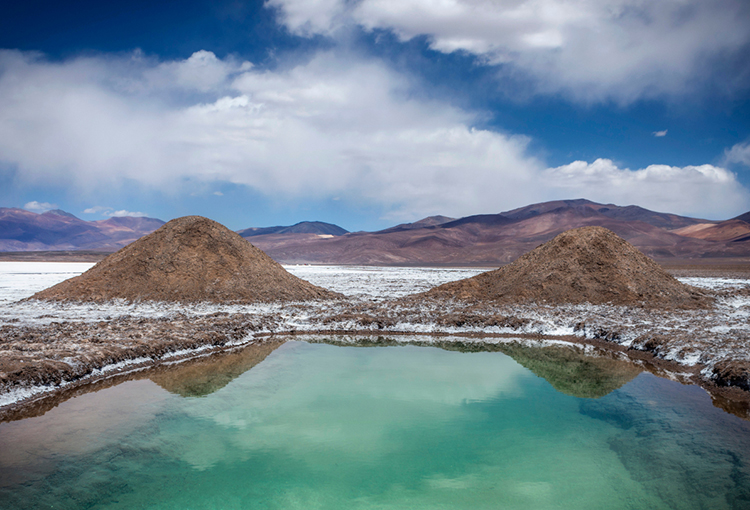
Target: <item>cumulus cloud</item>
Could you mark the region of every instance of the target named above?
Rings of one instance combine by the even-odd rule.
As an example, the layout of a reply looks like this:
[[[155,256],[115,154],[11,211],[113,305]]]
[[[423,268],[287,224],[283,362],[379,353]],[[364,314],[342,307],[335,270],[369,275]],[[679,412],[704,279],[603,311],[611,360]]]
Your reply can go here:
[[[82,214],[93,214],[102,213],[107,211],[111,211],[112,209],[108,207],[99,206],[96,206],[85,209]]]
[[[227,182],[251,187],[269,196],[299,201],[334,198],[378,206],[393,218],[413,219],[430,214],[462,215],[502,210],[565,195],[684,211],[706,211],[715,217],[734,207],[737,214],[749,208],[745,192],[730,173],[717,167],[713,174],[703,167],[667,170],[599,170],[593,178],[575,164],[550,170],[530,152],[528,137],[476,128],[478,114],[424,98],[409,79],[377,61],[359,59],[333,52],[321,52],[309,60],[271,72],[202,51],[185,60],[161,62],[137,54],[115,58],[93,57],[51,63],[38,55],[6,50],[0,53],[0,158],[16,167],[19,182],[74,187],[77,194],[95,196],[124,184],[188,195],[185,183],[209,184]],[[91,207],[84,212],[123,215],[144,214]],[[210,68],[202,78],[196,69]],[[599,162],[584,167],[603,168]],[[699,189],[712,192],[701,196]]]
[[[434,2],[418,0],[270,0],[266,4],[278,10],[280,20],[292,32],[305,37],[314,34],[333,35],[341,27],[356,25],[368,30],[390,30],[404,41],[420,36],[427,36],[431,49],[447,53],[459,51],[476,56],[488,64],[503,64],[503,69],[531,77],[540,92],[563,92],[585,102],[612,99],[622,102],[665,94],[682,93],[708,78],[707,67],[732,58],[738,59],[722,81],[730,82],[747,69],[746,54],[750,40],[750,5],[742,0],[518,0],[513,1],[449,0]],[[737,69],[737,62],[746,69]]]
[[[418,99],[411,94],[411,83],[379,62],[361,61],[330,53],[319,54],[308,62],[280,71],[259,71],[246,64],[217,65],[212,57],[202,56],[199,60],[223,70],[223,80],[212,79],[214,99],[176,104],[163,98],[163,90],[195,90],[195,81],[184,81],[180,66],[194,67],[193,59],[161,63],[135,56],[118,60],[89,58],[51,64],[38,56],[13,51],[0,54],[0,155],[19,167],[21,178],[31,182],[72,184],[90,192],[127,181],[176,191],[184,180],[223,181],[247,185],[266,193],[288,197],[318,198],[341,194],[356,201],[363,198],[390,209],[408,211],[447,211],[454,215],[497,206],[498,201],[519,204],[535,195],[529,183],[542,164],[526,153],[527,138],[471,128],[475,115],[444,104]]]
[[[652,165],[640,170],[621,169],[610,159],[598,159],[591,163],[577,161],[559,167],[547,169],[544,173],[544,178],[549,186],[558,190],[559,196],[596,196],[598,201],[622,204],[637,204],[653,210],[724,219],[746,209],[750,203],[750,194],[737,180],[735,174],[723,168],[710,165],[675,167],[664,165]]]
[[[142,212],[135,212],[124,210],[118,210],[116,211],[110,211],[105,213],[106,216],[113,217],[145,217],[149,214]]]
[[[100,214],[106,217],[144,217],[149,215],[143,212],[134,212],[126,210],[115,210],[114,208],[102,206],[94,206],[89,208],[88,208],[83,211],[84,214]]]
[[[736,144],[730,149],[726,151],[725,156],[725,160],[730,163],[738,163],[750,167],[750,142]]]
[[[663,130],[661,131],[656,131],[651,134],[655,137],[664,137],[667,135],[668,131],[669,130]]]
[[[57,209],[58,205],[45,202],[32,201],[25,204],[23,208],[29,211],[41,213],[51,210]]]

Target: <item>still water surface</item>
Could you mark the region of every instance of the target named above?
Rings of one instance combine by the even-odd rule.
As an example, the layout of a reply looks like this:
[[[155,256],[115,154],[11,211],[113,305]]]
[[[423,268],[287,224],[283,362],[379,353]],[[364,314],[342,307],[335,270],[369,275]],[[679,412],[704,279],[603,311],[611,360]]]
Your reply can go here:
[[[565,350],[517,348],[504,352],[454,352],[431,347],[350,347],[292,341],[260,356],[240,353],[206,365],[194,364],[74,398],[38,417],[0,424],[0,508],[116,509],[370,509],[697,509],[750,508],[750,424],[713,407],[705,391],[652,376],[621,362],[580,360]]]

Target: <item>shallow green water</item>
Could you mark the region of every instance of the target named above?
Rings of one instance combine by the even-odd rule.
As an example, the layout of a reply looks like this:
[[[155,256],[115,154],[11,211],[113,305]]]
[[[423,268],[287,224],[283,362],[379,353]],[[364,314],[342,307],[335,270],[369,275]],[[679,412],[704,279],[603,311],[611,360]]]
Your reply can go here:
[[[327,509],[392,508],[541,509],[750,508],[750,425],[713,407],[704,391],[644,374],[598,399],[567,396],[508,356],[498,352],[462,353],[424,347],[360,348],[289,341],[259,364],[203,397],[186,397],[176,394],[149,380],[132,381],[67,401],[41,417],[0,424],[0,508],[84,508],[225,509],[242,508]]]

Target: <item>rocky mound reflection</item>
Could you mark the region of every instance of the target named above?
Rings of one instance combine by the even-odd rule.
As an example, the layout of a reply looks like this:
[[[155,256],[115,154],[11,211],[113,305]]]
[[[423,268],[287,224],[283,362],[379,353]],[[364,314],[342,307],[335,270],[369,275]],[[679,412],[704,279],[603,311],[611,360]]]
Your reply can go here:
[[[209,357],[191,360],[154,371],[148,378],[169,392],[185,397],[201,397],[206,396],[222,388],[241,375],[260,363],[284,342],[269,342],[236,351],[216,354]]]

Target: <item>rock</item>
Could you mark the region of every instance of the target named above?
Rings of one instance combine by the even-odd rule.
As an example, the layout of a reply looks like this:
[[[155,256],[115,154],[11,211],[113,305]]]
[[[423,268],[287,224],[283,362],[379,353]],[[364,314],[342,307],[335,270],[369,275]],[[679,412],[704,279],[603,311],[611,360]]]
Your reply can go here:
[[[744,360],[726,360],[717,363],[713,368],[713,379],[718,386],[732,386],[737,387],[750,392],[750,361]]]
[[[86,272],[36,294],[31,299],[92,301],[103,302],[119,298],[131,301],[150,301],[239,303],[286,301],[298,301],[335,298],[341,295],[313,285],[288,273],[283,267],[246,240],[217,222],[198,216],[187,216],[170,221],[157,230],[107,257]]]
[[[714,302],[695,288],[682,284],[666,272],[655,262],[609,230],[601,227],[584,227],[567,231],[539,247],[525,254],[507,266],[463,280],[439,286],[419,296],[441,299],[454,299],[475,302],[494,301],[508,303],[534,302],[551,304],[580,303],[627,305],[670,308],[708,308]]]

